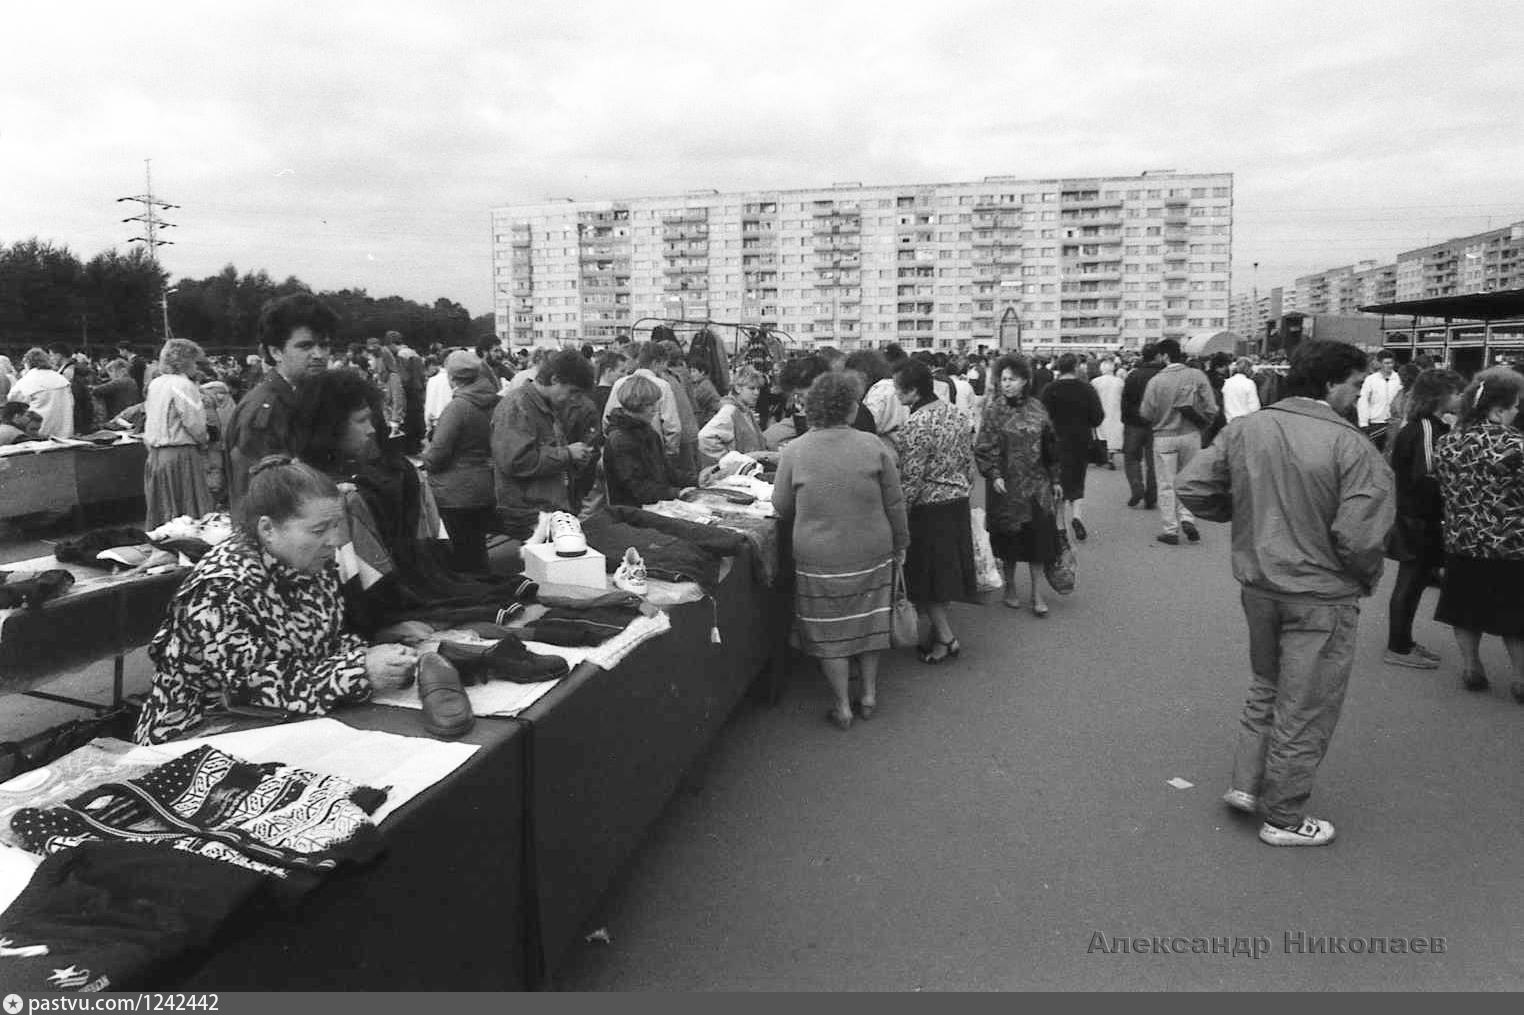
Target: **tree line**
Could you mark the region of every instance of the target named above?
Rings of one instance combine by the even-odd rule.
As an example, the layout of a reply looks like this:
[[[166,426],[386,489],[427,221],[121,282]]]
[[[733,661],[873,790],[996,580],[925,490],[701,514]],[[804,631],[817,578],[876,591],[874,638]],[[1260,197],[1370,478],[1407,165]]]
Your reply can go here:
[[[162,294],[166,286],[173,290],[168,303],[169,326],[175,336],[193,339],[209,351],[251,350],[256,345],[258,312],[268,298],[315,290],[293,275],[278,282],[264,270],[240,273],[232,263],[205,279],[184,278],[172,283],[140,246],[123,253],[111,248],[83,262],[66,246],[35,237],[0,246],[0,347],[18,350],[29,346],[62,343],[76,349],[112,349],[121,341],[148,348],[163,342]],[[344,345],[396,329],[414,347],[471,345],[494,334],[494,316],[489,313],[473,319],[463,305],[441,297],[430,306],[397,296],[372,297],[362,287],[314,293],[331,305],[341,318],[336,343]]]

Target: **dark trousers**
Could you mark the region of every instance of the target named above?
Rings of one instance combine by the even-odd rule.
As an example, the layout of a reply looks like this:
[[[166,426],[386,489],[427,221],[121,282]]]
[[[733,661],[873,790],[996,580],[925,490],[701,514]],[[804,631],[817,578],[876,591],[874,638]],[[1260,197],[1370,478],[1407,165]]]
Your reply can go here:
[[[1252,678],[1249,696],[1242,711],[1231,787],[1259,797],[1259,809],[1267,821],[1290,828],[1301,822],[1314,778],[1339,719],[1354,659],[1359,606],[1278,599],[1246,586],[1242,590],[1242,602],[1247,622]]]
[[[1434,564],[1431,560],[1400,561],[1389,603],[1389,623],[1388,650],[1405,655],[1415,646],[1412,634],[1413,623]]]
[[[1133,498],[1142,498],[1148,507],[1154,507],[1158,498],[1157,483],[1153,459],[1153,436],[1151,427],[1125,425],[1123,450],[1124,470]]]
[[[450,537],[452,555],[451,564],[454,570],[477,573],[485,573],[489,570],[486,546],[486,539],[489,532],[496,528],[496,514],[491,505],[467,508],[439,508],[439,513]]]

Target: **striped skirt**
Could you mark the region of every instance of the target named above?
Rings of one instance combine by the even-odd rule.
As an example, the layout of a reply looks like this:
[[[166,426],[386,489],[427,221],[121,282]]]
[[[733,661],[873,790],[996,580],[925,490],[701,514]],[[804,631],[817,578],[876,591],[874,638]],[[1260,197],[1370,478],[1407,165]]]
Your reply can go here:
[[[800,561],[795,580],[795,624],[801,650],[815,658],[842,658],[891,648],[893,569],[893,557],[887,557],[876,565],[839,572],[812,571],[807,563]]]

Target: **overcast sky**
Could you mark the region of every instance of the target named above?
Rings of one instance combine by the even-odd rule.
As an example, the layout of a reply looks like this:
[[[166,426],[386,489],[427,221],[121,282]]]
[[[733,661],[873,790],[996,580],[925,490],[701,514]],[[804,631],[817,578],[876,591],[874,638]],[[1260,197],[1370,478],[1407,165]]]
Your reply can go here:
[[[1524,5],[1514,2],[1221,3],[975,2],[571,2],[145,2],[8,3],[0,39],[0,243],[39,235],[88,256],[136,236],[117,197],[143,193],[144,158],[153,158],[154,190],[177,205],[161,256],[173,275],[205,276],[230,263],[332,290],[349,286],[426,301],[448,296],[480,315],[491,308],[489,208],[553,197],[631,197],[706,188],[724,190],[957,181],[1011,173],[1026,178],[1127,174],[1162,168],[1235,173],[1234,290],[1265,289],[1306,273],[1524,219]]]

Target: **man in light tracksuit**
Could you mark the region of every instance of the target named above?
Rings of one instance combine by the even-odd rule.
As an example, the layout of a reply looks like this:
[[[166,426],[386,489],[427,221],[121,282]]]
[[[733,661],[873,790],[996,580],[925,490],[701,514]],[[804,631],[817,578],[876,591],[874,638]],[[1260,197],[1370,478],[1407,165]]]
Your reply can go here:
[[[1341,415],[1357,397],[1367,357],[1358,347],[1339,342],[1306,341],[1295,351],[1287,381],[1291,396],[1230,423],[1210,448],[1204,449],[1179,478],[1178,496],[1204,520],[1232,521],[1232,570],[1241,585],[1253,679],[1241,719],[1230,788],[1222,799],[1232,807],[1264,817],[1259,838],[1270,845],[1322,845],[1334,839],[1333,823],[1305,814],[1315,775],[1337,724],[1354,659],[1359,598],[1370,595],[1382,572],[1384,538],[1396,515],[1392,472],[1375,446]]]

